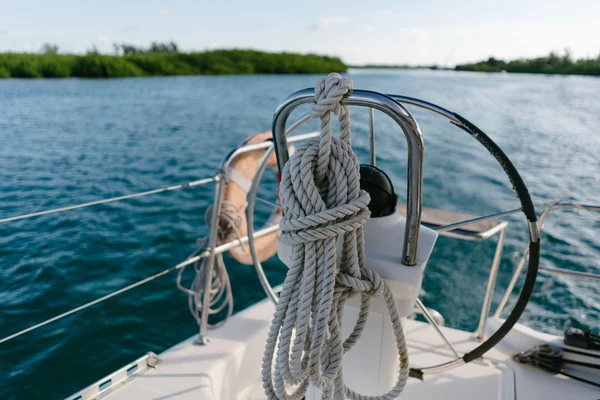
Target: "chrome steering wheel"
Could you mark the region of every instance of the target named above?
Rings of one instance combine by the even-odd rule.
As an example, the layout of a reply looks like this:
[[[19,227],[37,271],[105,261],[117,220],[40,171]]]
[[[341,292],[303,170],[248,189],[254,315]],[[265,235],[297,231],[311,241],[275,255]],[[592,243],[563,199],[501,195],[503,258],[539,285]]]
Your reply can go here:
[[[413,171],[421,167],[411,156],[419,148],[409,141],[407,129],[415,129],[420,137],[420,132],[416,121],[404,105],[415,106],[443,117],[478,141],[494,158],[503,169],[512,184],[513,189],[520,202],[520,208],[515,212],[522,212],[526,219],[529,231],[529,263],[524,283],[514,307],[504,322],[493,334],[471,351],[446,363],[411,370],[411,376],[422,379],[424,375],[442,372],[468,363],[482,356],[502,340],[519,320],[533,292],[537,276],[540,256],[540,243],[536,212],[528,190],[519,173],[511,161],[498,145],[486,134],[472,123],[458,114],[431,103],[414,98],[396,95],[385,95],[371,91],[354,90],[353,94],[344,100],[350,105],[364,106],[377,109],[391,116],[401,127],[407,137],[409,148],[409,188],[407,214],[407,231],[405,247],[405,256],[408,246],[416,246],[417,239],[415,232],[409,233],[411,215],[413,227],[419,228],[420,220],[422,174],[416,182]],[[287,118],[296,107],[313,101],[314,89],[308,88],[297,92],[289,96],[276,110],[273,123],[274,145],[268,148],[258,169],[249,192],[247,212],[248,232],[248,243],[255,267],[263,288],[271,300],[277,303],[277,296],[265,275],[254,246],[254,212],[257,191],[269,158],[275,149],[280,170],[288,159],[287,143],[316,136],[315,134],[299,135],[289,138],[287,136],[311,118],[306,115],[285,131],[285,123]],[[444,340],[449,344],[442,332],[438,329]],[[404,261],[410,262],[409,258],[403,257]],[[415,242],[409,243],[413,238]]]

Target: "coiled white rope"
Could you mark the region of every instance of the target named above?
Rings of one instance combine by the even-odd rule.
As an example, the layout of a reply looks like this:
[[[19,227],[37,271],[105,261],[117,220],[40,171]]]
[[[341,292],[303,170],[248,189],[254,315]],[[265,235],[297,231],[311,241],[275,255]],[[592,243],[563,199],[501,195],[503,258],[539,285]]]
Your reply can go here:
[[[352,81],[332,73],[326,78],[320,78],[315,88],[315,105],[311,114],[321,119],[321,138],[309,140],[301,145],[283,168],[280,193],[284,216],[280,224],[282,231],[281,240],[292,247],[291,265],[285,279],[269,332],[262,367],[262,375],[265,392],[269,399],[302,399],[310,382],[322,389],[322,399],[342,398],[383,400],[396,398],[404,388],[408,377],[408,356],[403,331],[392,294],[384,280],[375,272],[365,268],[363,226],[370,214],[368,207],[370,196],[359,187],[359,163],[351,148],[350,115],[348,107],[340,101],[352,92]],[[395,386],[385,395],[366,396],[355,392],[344,384],[342,369],[342,357],[359,339],[367,321],[371,297],[384,296],[394,331],[399,356],[400,372]],[[350,336],[345,340],[341,338],[343,309],[346,299],[360,293],[361,305],[358,319]],[[332,136],[331,111],[340,118],[340,139]],[[343,247],[339,264],[337,258],[337,239],[343,234]],[[286,392],[286,385],[298,385],[292,395]],[[276,347],[275,369],[273,364]]]
[[[207,326],[212,329],[223,325],[232,314],[233,308],[233,297],[229,277],[224,262],[222,252],[215,255],[211,286],[210,301],[208,315],[202,316],[202,303],[205,284],[205,271],[207,259],[203,258],[194,262],[195,277],[189,289],[182,285],[182,277],[186,267],[181,268],[177,277],[177,287],[188,295],[189,310],[199,326],[203,317],[206,318],[223,310],[227,307],[226,317],[219,323]],[[205,215],[205,222],[209,229],[217,229],[216,247],[225,242],[233,231],[240,240],[238,229],[242,223],[242,216],[234,203],[224,200],[221,204],[221,213],[218,219],[218,226],[210,227],[213,205],[207,209]],[[205,251],[208,244],[208,236],[198,240],[198,249],[188,257],[192,258]]]

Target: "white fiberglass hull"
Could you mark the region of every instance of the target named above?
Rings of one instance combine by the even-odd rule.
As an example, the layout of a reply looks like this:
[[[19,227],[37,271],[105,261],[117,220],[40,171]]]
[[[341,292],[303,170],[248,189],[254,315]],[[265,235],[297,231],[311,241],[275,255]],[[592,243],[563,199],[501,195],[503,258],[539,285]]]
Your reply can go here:
[[[153,368],[141,369],[120,380],[116,376],[107,384],[109,377],[73,396],[72,399],[125,399],[129,400],[146,399],[220,399],[264,399],[260,370],[265,338],[274,308],[270,301],[265,300],[235,315],[222,327],[211,331],[209,344],[201,347],[195,344],[195,336],[160,354],[158,365]],[[571,379],[551,374],[536,368],[513,361],[512,354],[536,344],[563,341],[558,337],[538,332],[518,324],[499,346],[487,353],[484,358],[447,372],[425,376],[424,382],[411,378],[400,398],[409,400],[444,399],[518,399],[541,400],[564,399],[598,399],[598,389]],[[404,320],[403,324],[410,351],[410,362],[412,367],[428,366],[452,360],[451,353],[440,337],[430,325],[415,320]],[[476,344],[471,333],[443,327],[443,332],[460,354],[472,349]],[[346,382],[357,382],[361,377],[361,371],[352,371],[345,368]],[[387,390],[374,381],[367,383],[380,394]],[[490,327],[498,326],[499,320],[490,319]],[[103,384],[103,390],[98,390],[99,384]]]

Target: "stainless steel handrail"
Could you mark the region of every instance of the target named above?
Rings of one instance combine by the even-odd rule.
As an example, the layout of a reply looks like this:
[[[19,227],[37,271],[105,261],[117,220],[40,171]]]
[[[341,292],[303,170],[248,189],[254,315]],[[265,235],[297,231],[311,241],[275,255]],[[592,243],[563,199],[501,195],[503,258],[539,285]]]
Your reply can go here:
[[[361,90],[354,90],[351,95],[343,100],[345,104],[352,106],[361,106],[376,109],[390,116],[401,128],[406,138],[408,150],[408,177],[406,225],[402,261],[406,265],[415,265],[419,229],[421,218],[421,207],[423,167],[423,141],[420,129],[415,119],[405,107],[388,96],[376,92]],[[291,113],[299,106],[310,103],[314,103],[314,88],[307,88],[294,93],[282,102],[275,112],[273,120],[273,131],[275,148],[280,172],[289,158],[285,128],[286,122]]]
[[[246,210],[247,229],[249,240],[249,247],[254,266],[261,285],[269,298],[276,304],[278,300],[278,298],[267,278],[262,267],[262,263],[258,257],[254,243],[254,214],[255,204],[258,199],[257,196],[258,187],[267,165],[267,163],[274,150],[273,144],[271,143],[265,152],[252,181],[251,187],[248,193],[248,204]],[[292,143],[320,136],[320,132],[313,132],[307,134],[297,135],[289,138],[287,143]]]
[[[209,313],[212,283],[212,278],[214,262],[216,254],[214,250],[216,246],[218,229],[218,220],[225,191],[225,187],[226,177],[224,172],[225,168],[217,171],[215,178],[215,188],[211,220],[208,245],[209,247],[209,254],[206,267],[204,271],[204,283],[205,281],[202,303],[202,317],[200,323],[198,343],[203,345],[207,343],[206,333],[208,326],[208,319]]]
[[[370,162],[372,166],[376,166],[376,157],[375,138],[374,113],[375,109],[371,108],[368,110],[370,111],[369,116],[369,146],[370,158]]]
[[[501,260],[508,222],[504,221],[498,226],[501,226],[500,231],[500,236],[499,236],[489,276],[484,300],[481,311],[479,323],[475,333],[475,338],[481,341],[484,337],[485,328],[489,314],[498,273]]]
[[[448,119],[457,125],[463,126],[463,123],[457,118],[453,112],[446,109],[435,104],[419,99],[411,97],[401,95],[393,94],[387,94],[387,96],[405,105],[410,105],[427,110],[435,113]]]
[[[206,335],[208,327],[208,314],[210,303],[210,297],[215,253],[214,250],[217,238],[217,229],[213,228],[217,226],[222,201],[224,196],[224,187],[226,184],[226,172],[231,162],[241,154],[271,147],[273,144],[268,141],[254,144],[241,146],[226,156],[217,170],[215,176],[215,192],[211,220],[211,229],[209,233],[209,254],[205,271],[205,278],[201,316],[202,316],[199,331],[198,344],[205,344],[209,341]],[[298,129],[305,123],[311,119],[309,114],[306,114],[293,124],[284,134],[288,134]]]
[[[502,216],[506,216],[520,212],[522,211],[519,207],[518,209],[514,209],[488,215],[458,222],[442,226],[430,228],[440,233],[450,231],[473,223],[487,220],[496,218]],[[491,236],[493,233],[488,235]]]
[[[538,224],[538,229],[541,235],[545,221],[550,213],[557,210],[574,209],[580,209],[592,212],[596,212],[600,211],[600,206],[588,204],[580,204],[572,202],[556,202],[548,205],[541,215]],[[513,274],[503,297],[494,314],[494,318],[499,318],[511,295],[513,290],[526,262],[530,249],[526,247],[520,260]],[[596,274],[591,274],[561,269],[545,268],[540,266],[539,271],[543,273],[558,275],[566,275],[586,279],[600,279],[600,275]]]
[[[544,266],[540,266],[539,271],[545,274],[550,275],[558,275],[569,276],[582,279],[589,280],[600,280],[600,274],[591,273],[575,271],[566,269],[559,268],[555,268]]]
[[[267,149],[273,145],[273,143],[269,141],[265,141],[257,143],[248,145],[243,145],[239,147],[232,152],[227,155],[223,160],[219,169],[218,170],[226,171],[230,164],[235,159],[239,156],[246,153],[260,150]],[[311,119],[310,114],[305,114],[298,120],[286,131],[286,135],[289,135],[294,132],[302,126]]]

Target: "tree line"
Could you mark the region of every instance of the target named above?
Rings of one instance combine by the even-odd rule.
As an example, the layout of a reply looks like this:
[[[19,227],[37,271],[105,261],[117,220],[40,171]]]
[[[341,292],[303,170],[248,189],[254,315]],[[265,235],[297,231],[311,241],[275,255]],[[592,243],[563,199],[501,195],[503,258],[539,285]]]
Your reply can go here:
[[[469,64],[457,65],[455,69],[459,71],[494,72],[530,73],[543,74],[593,75],[600,75],[600,55],[595,58],[587,58],[574,60],[570,52],[567,48],[562,56],[552,52],[548,56],[529,59],[521,59],[510,61],[506,61],[492,57],[487,60]]]
[[[39,53],[0,53],[0,78],[65,78],[69,77],[92,78],[112,78],[144,76],[193,75],[262,74],[313,74],[333,72],[345,72],[348,68],[339,58],[312,54],[276,53],[240,49],[218,50],[185,53],[180,51],[175,42],[153,42],[147,47],[140,47],[128,44],[113,44],[114,55],[102,54],[93,46],[85,55],[61,54],[58,46],[51,44],[44,44]]]

